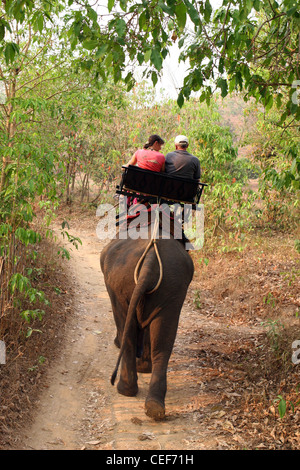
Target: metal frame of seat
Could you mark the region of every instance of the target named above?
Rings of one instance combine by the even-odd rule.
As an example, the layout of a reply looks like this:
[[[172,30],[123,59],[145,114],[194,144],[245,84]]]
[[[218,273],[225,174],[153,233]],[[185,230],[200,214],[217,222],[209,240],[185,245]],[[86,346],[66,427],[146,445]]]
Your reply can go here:
[[[156,172],[139,168],[130,164],[129,166],[123,166],[123,173],[120,183],[116,189],[116,193],[120,195],[131,196],[139,198],[143,195],[143,199],[155,203],[158,199],[161,203],[172,204],[191,204],[195,206],[199,203],[205,184],[195,180],[171,175],[161,172]]]

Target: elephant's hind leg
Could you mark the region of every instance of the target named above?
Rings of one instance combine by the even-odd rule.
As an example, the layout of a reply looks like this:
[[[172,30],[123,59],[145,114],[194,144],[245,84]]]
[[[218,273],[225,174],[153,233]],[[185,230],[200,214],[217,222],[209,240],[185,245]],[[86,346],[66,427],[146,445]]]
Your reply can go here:
[[[150,373],[152,372],[151,351],[150,340],[149,327],[145,327],[147,328],[144,330],[143,341],[143,350],[142,355],[141,357],[137,359],[137,371],[140,373]]]
[[[122,361],[121,372],[119,381],[117,385],[117,389],[120,394],[127,396],[135,396],[138,391],[137,375],[136,368],[136,359],[134,355],[133,362],[131,359],[129,362],[128,358],[124,357]]]
[[[126,343],[126,347],[124,351],[121,363],[120,379],[118,383],[117,388],[118,392],[126,396],[135,396],[138,392],[136,360],[136,348],[137,346],[136,335],[134,331],[127,340]]]
[[[145,404],[145,408],[146,414],[155,420],[162,420],[165,416],[165,397],[167,389],[167,369],[169,360],[173,347],[176,335],[180,310],[179,311],[174,308],[169,310],[172,312],[173,317],[171,320],[168,316],[168,308],[164,311],[162,310],[160,315],[153,320],[150,326],[151,357],[152,359],[152,373],[148,393]]]

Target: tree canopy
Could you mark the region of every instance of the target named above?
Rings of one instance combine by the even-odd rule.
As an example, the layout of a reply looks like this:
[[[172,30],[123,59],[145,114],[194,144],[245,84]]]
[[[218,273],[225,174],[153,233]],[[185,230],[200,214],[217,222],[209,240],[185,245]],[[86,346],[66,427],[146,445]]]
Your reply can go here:
[[[5,183],[15,170],[20,154],[28,154],[23,142],[18,144],[14,136],[27,124],[38,123],[37,114],[46,111],[50,117],[65,120],[66,114],[56,97],[86,88],[88,98],[91,81],[99,89],[104,89],[109,81],[119,82],[124,81],[129,91],[135,84],[135,67],[143,64],[145,77],[151,78],[155,86],[162,71],[165,59],[175,42],[181,52],[180,59],[189,64],[182,88],[178,92],[177,102],[180,107],[197,91],[201,101],[209,102],[216,90],[224,97],[229,93],[237,91],[243,94],[245,100],[254,99],[263,106],[266,111],[276,110],[276,125],[297,128],[300,117],[299,97],[300,77],[300,6],[296,0],[275,1],[271,0],[224,0],[214,9],[214,2],[209,0],[141,0],[137,2],[129,0],[108,0],[103,6],[100,1],[91,2],[87,0],[4,0],[0,7],[0,82],[4,91],[5,99],[1,106],[2,158],[0,192],[5,189]],[[299,173],[300,167],[299,158],[293,154],[293,172]]]
[[[130,89],[134,84],[134,69],[128,67],[138,64],[146,66],[146,73],[155,85],[171,46],[176,41],[181,51],[181,59],[188,61],[190,66],[178,97],[178,103],[181,107],[184,101],[189,98],[193,91],[201,92],[201,100],[209,100],[215,89],[220,90],[223,97],[235,90],[243,91],[246,100],[253,96],[268,110],[275,105],[282,110],[281,121],[290,123],[300,119],[298,92],[300,85],[300,6],[296,0],[275,1],[271,0],[225,0],[214,10],[214,2],[207,0],[142,0],[135,2],[128,0],[108,0],[106,9],[98,3],[85,0],[57,0],[53,1],[7,0],[2,2],[0,24],[1,50],[7,64],[13,62],[21,52],[19,45],[11,38],[7,40],[5,32],[11,32],[7,17],[12,17],[20,24],[29,19],[33,30],[42,31],[46,24],[61,24],[60,39],[68,42],[64,49],[70,48],[76,58],[81,58],[80,66],[105,79],[110,73],[116,81],[124,79]]]

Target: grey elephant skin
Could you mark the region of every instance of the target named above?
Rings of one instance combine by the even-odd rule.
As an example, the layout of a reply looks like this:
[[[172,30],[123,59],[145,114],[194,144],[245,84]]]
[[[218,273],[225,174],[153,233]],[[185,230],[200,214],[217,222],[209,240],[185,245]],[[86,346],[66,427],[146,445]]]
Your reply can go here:
[[[137,284],[134,280],[134,271],[137,264],[149,242],[141,239],[135,240],[129,238],[124,240],[119,239],[113,240],[103,249],[100,259],[101,269],[103,273],[106,286],[111,302],[117,331],[115,343],[120,349],[116,367],[111,379],[113,385],[120,365],[120,375],[117,387],[118,392],[127,396],[135,396],[138,391],[138,372],[152,372],[149,388],[145,404],[145,411],[148,416],[156,420],[165,419],[165,397],[167,389],[167,367],[176,336],[180,314],[194,271],[193,261],[181,242],[174,239],[157,239],[157,246],[163,268],[163,276],[160,286],[152,293],[148,293],[156,286],[160,273],[160,269],[157,257],[153,246],[148,251],[139,272]]]

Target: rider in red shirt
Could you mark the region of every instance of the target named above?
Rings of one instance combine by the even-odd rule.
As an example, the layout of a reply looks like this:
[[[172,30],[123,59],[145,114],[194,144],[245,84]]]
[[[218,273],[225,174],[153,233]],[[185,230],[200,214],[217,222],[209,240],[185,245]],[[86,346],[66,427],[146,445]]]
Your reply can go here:
[[[136,165],[140,168],[158,172],[165,171],[165,159],[164,155],[160,152],[161,148],[164,143],[164,141],[160,136],[156,135],[151,135],[146,143],[142,149],[137,150],[131,159],[126,166],[131,165]]]

